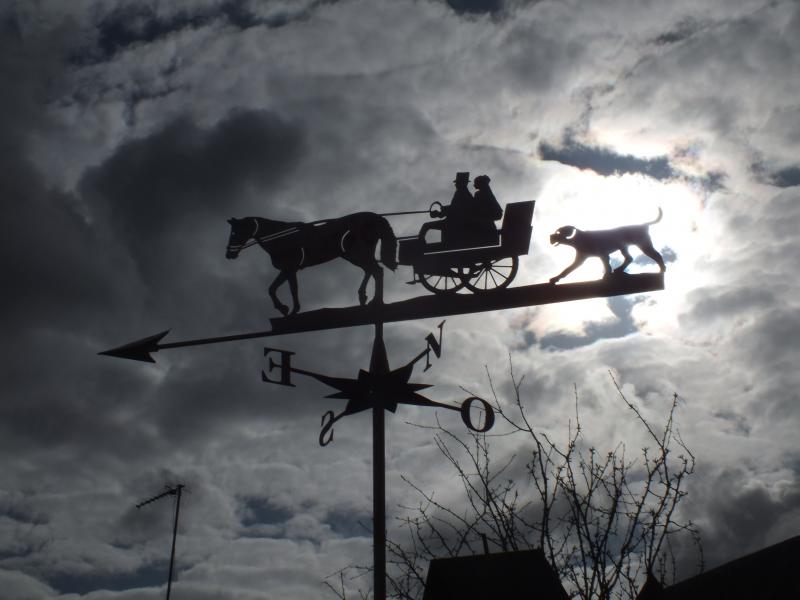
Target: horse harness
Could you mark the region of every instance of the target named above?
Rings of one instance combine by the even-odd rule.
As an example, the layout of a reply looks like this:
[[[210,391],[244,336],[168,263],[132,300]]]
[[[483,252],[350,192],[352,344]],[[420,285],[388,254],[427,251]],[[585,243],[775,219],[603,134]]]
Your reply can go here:
[[[245,239],[250,240],[240,244],[229,244],[228,249],[238,252],[257,244],[268,243],[283,239],[300,232],[302,227],[293,226],[288,228],[271,234],[258,235],[260,224],[257,218],[253,217],[254,227],[252,234]],[[344,242],[347,236],[352,232],[348,228],[340,237],[339,244],[342,252],[345,252]],[[301,257],[298,268],[302,267],[305,259],[305,248],[300,245]],[[322,225],[331,221],[329,220],[320,220],[303,225],[310,226]]]

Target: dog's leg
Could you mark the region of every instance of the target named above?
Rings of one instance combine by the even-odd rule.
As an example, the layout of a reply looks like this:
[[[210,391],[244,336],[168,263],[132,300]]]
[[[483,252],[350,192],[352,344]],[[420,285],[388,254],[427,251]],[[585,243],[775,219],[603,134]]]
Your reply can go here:
[[[653,247],[652,242],[647,244],[643,244],[639,246],[640,250],[646,255],[655,261],[659,266],[661,272],[665,272],[666,268],[663,258],[659,252]]]
[[[610,277],[612,273],[610,262],[610,255],[599,255],[599,257],[603,263],[604,267],[604,278]]]
[[[628,265],[630,265],[633,260],[632,257],[628,251],[627,247],[623,245],[619,249],[625,259],[621,265],[614,269],[614,272],[617,273],[624,272]]]
[[[576,252],[576,256],[574,262],[566,268],[558,275],[554,277],[549,280],[551,284],[554,284],[569,274],[584,263],[587,257],[587,256]]]

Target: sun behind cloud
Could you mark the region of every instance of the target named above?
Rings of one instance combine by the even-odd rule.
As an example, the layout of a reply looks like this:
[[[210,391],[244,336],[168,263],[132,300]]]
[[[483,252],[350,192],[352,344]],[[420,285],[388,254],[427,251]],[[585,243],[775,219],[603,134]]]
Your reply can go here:
[[[655,247],[663,254],[667,264],[668,285],[655,301],[661,305],[659,313],[675,315],[675,311],[663,310],[665,306],[679,304],[689,290],[702,286],[706,276],[694,267],[705,249],[703,232],[705,192],[689,182],[678,180],[661,181],[641,174],[629,174],[605,176],[592,172],[565,168],[563,175],[551,178],[543,189],[537,205],[537,224],[540,238],[564,225],[572,225],[584,230],[605,229],[651,221],[657,217],[659,208],[664,212],[661,220],[649,227]],[[552,307],[548,312],[547,326],[549,330],[570,331],[580,330],[588,322],[605,321],[613,317],[602,301]],[[595,280],[604,276],[601,260],[589,259],[565,281]],[[630,251],[635,260],[626,271],[632,273],[657,271],[659,267],[633,246]],[[542,249],[554,264],[565,267],[574,257],[572,248],[548,246]],[[621,256],[617,253],[612,256],[612,265],[621,263]]]

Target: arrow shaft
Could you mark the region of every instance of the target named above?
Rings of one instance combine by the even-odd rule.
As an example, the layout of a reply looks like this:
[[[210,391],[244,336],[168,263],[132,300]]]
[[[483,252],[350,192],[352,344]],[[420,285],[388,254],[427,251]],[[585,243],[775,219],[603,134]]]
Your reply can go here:
[[[664,273],[619,276],[597,281],[563,284],[537,284],[473,294],[455,294],[423,296],[388,304],[322,309],[280,318],[271,319],[272,330],[163,343],[158,343],[167,332],[99,354],[154,362],[149,353],[164,349],[213,344],[291,334],[373,324],[379,322],[393,322],[499,310],[577,300],[595,297],[607,297],[660,290],[664,289]]]
[[[261,338],[280,334],[273,330],[248,333],[206,338],[191,340],[164,343],[157,346],[157,350],[191,346],[203,345],[242,340]]]

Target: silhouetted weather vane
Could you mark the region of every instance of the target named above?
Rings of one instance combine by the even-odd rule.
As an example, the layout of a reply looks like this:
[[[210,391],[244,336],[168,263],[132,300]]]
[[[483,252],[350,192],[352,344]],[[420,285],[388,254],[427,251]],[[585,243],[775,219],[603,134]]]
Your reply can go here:
[[[374,599],[386,598],[385,543],[385,411],[395,412],[399,404],[435,407],[459,412],[467,428],[477,432],[489,431],[494,422],[494,413],[488,402],[472,395],[457,406],[432,401],[418,392],[432,386],[410,381],[415,364],[425,358],[427,372],[431,352],[440,357],[444,320],[439,325],[439,337],[429,333],[425,350],[401,367],[390,369],[383,337],[384,323],[490,311],[583,299],[645,292],[664,289],[663,260],[651,245],[647,229],[651,223],[601,232],[581,232],[573,227],[563,227],[551,236],[551,243],[573,245],[577,251],[574,263],[547,283],[509,288],[518,271],[519,257],[529,252],[534,201],[509,203],[503,214],[489,186],[488,175],[475,177],[475,195],[468,191],[469,173],[457,173],[453,199],[447,207],[435,201],[428,210],[379,214],[366,212],[311,223],[283,222],[256,217],[229,220],[230,232],[226,256],[234,259],[245,249],[256,244],[269,254],[279,274],[269,287],[270,299],[283,316],[271,319],[270,330],[162,343],[169,330],[105,351],[99,354],[154,363],[152,354],[167,349],[365,325],[375,327],[369,370],[360,370],[356,378],[332,377],[292,366],[293,351],[264,347],[266,367],[261,374],[264,382],[292,386],[292,373],[312,377],[337,391],[326,397],[348,401],[340,414],[330,410],[323,415],[319,443],[324,446],[333,441],[333,425],[343,417],[372,409],[373,429],[373,519]],[[357,293],[359,306],[300,312],[297,271],[340,256],[365,271]],[[434,294],[384,304],[382,263],[393,271],[400,265],[412,267],[411,285],[419,283]],[[424,224],[417,235],[397,238],[385,217],[425,212],[442,221]],[[553,285],[590,256],[599,256],[607,266],[602,280]],[[631,275],[623,273],[630,261],[628,245],[636,245],[659,264],[662,272]],[[615,273],[611,273],[607,255],[621,249],[626,262]],[[276,290],[287,281],[293,298],[291,309],[280,301]],[[441,241],[429,242],[425,237],[430,229],[441,231]],[[470,416],[473,408],[483,409],[483,420],[476,425]],[[371,278],[376,286],[372,301],[367,303],[367,284]],[[494,222],[503,216],[501,228],[495,229]],[[380,243],[380,262],[374,257]]]

